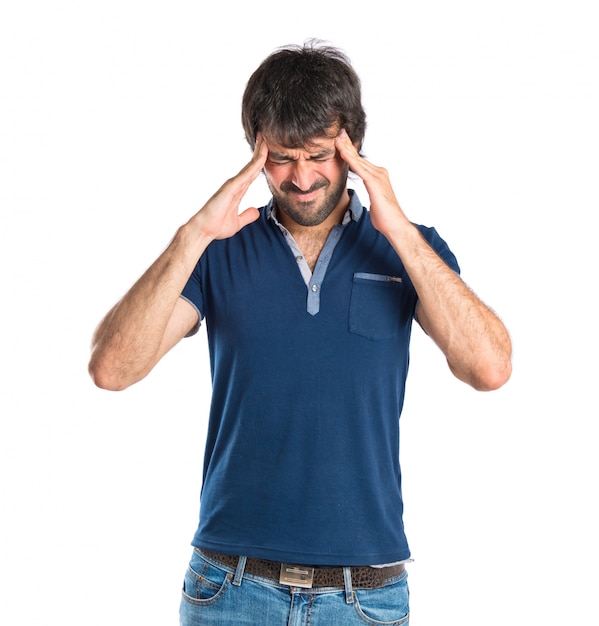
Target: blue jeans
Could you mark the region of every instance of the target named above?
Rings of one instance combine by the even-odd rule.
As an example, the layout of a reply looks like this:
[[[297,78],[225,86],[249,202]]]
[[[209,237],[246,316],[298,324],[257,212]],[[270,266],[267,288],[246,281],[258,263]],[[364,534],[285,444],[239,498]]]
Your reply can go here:
[[[373,589],[353,589],[349,577],[344,589],[332,588],[308,589],[284,585],[274,581],[243,573],[242,561],[236,569],[225,566],[195,549],[185,578],[180,609],[180,626],[328,626],[377,625],[406,626],[409,622],[409,593],[406,572],[389,581],[384,587]]]

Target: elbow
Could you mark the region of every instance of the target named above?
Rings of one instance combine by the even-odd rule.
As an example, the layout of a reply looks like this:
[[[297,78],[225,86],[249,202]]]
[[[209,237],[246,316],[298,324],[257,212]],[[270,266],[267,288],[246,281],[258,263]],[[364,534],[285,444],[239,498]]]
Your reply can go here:
[[[454,366],[448,361],[449,366],[453,374],[462,381],[468,384],[477,391],[494,391],[505,385],[511,376],[512,368],[511,359],[507,358],[504,360],[483,362],[479,361],[469,368],[462,369]]]
[[[512,368],[509,362],[505,367],[489,373],[478,380],[476,385],[473,385],[476,390],[481,391],[494,391],[500,388],[507,383],[511,375]]]
[[[512,345],[510,339],[506,332],[505,338],[501,342],[497,342],[487,350],[481,350],[471,363],[471,375],[468,381],[475,390],[480,391],[494,391],[499,389],[509,381],[512,373]]]
[[[88,372],[93,382],[98,388],[110,391],[122,391],[128,387],[133,383],[125,381],[122,377],[118,375],[114,368],[108,366],[92,356],[88,366]]]
[[[471,383],[472,387],[478,391],[494,391],[500,388],[507,383],[511,376],[512,370],[511,358],[507,358],[499,362],[491,363],[485,365],[478,370]]]

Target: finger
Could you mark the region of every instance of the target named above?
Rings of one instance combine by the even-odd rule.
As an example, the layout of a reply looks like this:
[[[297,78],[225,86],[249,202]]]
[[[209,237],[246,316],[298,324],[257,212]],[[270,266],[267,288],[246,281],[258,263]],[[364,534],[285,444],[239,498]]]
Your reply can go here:
[[[254,157],[259,161],[261,169],[263,167],[266,161],[268,154],[268,146],[264,138],[261,133],[257,133],[257,139],[256,146],[254,152]]]
[[[251,223],[255,221],[260,217],[260,213],[258,209],[254,207],[250,207],[239,214],[239,219],[240,229]]]
[[[375,165],[358,153],[358,148],[351,141],[347,133],[343,130],[339,137],[338,148],[342,157],[349,165],[351,170],[363,179],[365,183],[369,181],[375,181],[378,179],[387,177],[387,173],[385,169]]]
[[[368,162],[359,153],[356,147],[352,142],[344,128],[335,139],[335,144],[338,151],[343,160],[350,166],[350,169],[362,178],[368,174]]]
[[[263,169],[268,153],[268,149],[264,140],[260,137],[257,141],[251,160],[242,168],[234,179],[241,183],[243,186],[248,186],[256,179]]]
[[[266,161],[268,154],[268,147],[261,133],[257,133],[256,143],[252,157],[252,163],[255,163],[259,170],[262,169]]]
[[[340,133],[335,137],[335,145],[337,149],[340,153],[342,158],[346,159],[346,157],[354,159],[359,156],[357,151],[345,129],[342,129]]]
[[[335,145],[341,156],[352,168],[357,167],[364,164],[366,161],[359,153],[357,148],[350,138],[344,128],[339,135],[335,139]]]

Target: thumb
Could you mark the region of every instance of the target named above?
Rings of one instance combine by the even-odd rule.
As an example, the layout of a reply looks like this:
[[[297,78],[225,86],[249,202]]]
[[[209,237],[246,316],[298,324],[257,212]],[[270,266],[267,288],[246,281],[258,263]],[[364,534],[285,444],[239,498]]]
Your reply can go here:
[[[239,219],[240,227],[242,228],[258,219],[260,215],[260,213],[256,207],[250,207],[239,214]]]

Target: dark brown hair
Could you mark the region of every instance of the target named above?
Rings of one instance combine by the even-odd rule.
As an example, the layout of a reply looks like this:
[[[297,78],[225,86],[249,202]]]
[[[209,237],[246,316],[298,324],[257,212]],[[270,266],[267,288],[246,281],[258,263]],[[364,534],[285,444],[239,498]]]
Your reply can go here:
[[[242,122],[248,144],[254,148],[258,131],[269,135],[282,145],[295,148],[308,145],[314,138],[335,135],[344,127],[353,142],[361,148],[366,126],[366,116],[361,101],[361,83],[348,58],[342,51],[317,40],[309,40],[302,45],[286,46],[278,49],[265,59],[249,79],[242,99]]]

